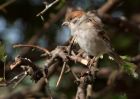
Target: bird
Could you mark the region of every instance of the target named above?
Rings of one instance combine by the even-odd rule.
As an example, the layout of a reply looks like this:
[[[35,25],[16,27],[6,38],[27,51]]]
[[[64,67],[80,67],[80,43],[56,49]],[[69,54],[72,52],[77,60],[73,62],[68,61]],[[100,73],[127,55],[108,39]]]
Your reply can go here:
[[[104,54],[107,54],[113,58],[119,65],[123,65],[124,63],[123,59],[116,53],[111,45],[111,43],[110,39],[107,35],[106,31],[105,31],[103,22],[97,14],[97,13],[90,11],[86,12],[81,10],[76,10],[74,11],[73,11],[66,16],[65,20],[62,24],[63,26],[67,26],[70,30],[71,31],[71,35],[74,36],[81,49],[87,53],[89,55],[91,55],[95,57],[98,57]]]

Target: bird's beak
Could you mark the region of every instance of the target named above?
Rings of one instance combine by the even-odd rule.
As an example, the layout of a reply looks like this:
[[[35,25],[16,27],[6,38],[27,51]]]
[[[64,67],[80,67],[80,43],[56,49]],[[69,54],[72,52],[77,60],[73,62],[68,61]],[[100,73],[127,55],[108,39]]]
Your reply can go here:
[[[69,22],[67,21],[66,21],[62,23],[62,26],[69,26]]]

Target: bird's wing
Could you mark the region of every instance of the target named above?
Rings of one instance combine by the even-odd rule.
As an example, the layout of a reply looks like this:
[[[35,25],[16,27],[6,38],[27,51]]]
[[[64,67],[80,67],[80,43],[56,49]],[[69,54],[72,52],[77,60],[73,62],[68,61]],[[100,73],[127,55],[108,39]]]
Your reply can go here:
[[[110,39],[107,34],[105,30],[103,30],[99,32],[100,37],[105,41],[107,45],[110,49],[111,52],[114,52],[114,48],[112,46],[110,42],[111,42]]]

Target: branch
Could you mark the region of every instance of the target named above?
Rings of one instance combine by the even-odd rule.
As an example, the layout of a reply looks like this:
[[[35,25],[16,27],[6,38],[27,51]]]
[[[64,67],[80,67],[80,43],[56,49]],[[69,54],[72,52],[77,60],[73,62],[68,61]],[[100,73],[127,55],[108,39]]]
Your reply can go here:
[[[34,36],[25,44],[29,45],[32,45],[36,43],[37,39],[41,37],[43,34],[42,32],[46,31],[44,32],[48,31],[48,30],[52,25],[53,24],[59,20],[62,16],[64,16],[67,6],[66,4],[62,9],[61,8],[59,12],[58,10],[58,14],[57,12],[53,17],[52,15],[48,21],[44,23],[43,28],[42,27],[41,31],[38,31],[34,34],[36,35],[32,35]],[[20,56],[25,56],[28,52],[30,48],[23,48],[21,51]]]
[[[55,0],[55,1],[48,5],[49,4],[45,3],[45,9],[44,9],[39,13],[35,16],[42,16],[42,14],[43,14],[51,7],[59,1],[60,0]]]
[[[15,2],[17,0],[8,0],[8,1],[1,5],[0,6],[0,10],[6,9],[4,8]]]
[[[92,75],[90,72],[90,71],[85,72],[87,73],[81,74],[81,76],[78,82],[79,84],[77,89],[76,98],[77,99],[86,99],[90,97],[91,97],[92,88],[91,88],[93,84],[93,79],[95,75]],[[90,85],[90,89],[89,87]]]
[[[50,55],[50,52],[45,48],[33,45],[20,44],[15,44],[17,45],[13,45],[13,48],[22,47],[29,47],[38,49],[45,52],[45,54]]]
[[[120,18],[113,17],[107,14],[103,14],[105,15],[100,15],[101,19],[102,17],[103,22],[105,22],[107,24],[111,25],[112,27],[112,25],[124,31],[125,32],[133,32],[134,33],[136,38],[140,40],[140,28],[134,23],[128,20],[124,20]]]
[[[104,5],[100,7],[97,11],[99,15],[102,15],[109,12],[111,10],[122,1],[120,0],[108,0]]]
[[[10,65],[11,70],[14,70],[16,68],[20,68],[24,71],[27,72],[27,75],[30,75],[33,81],[34,80],[36,83],[42,76],[43,78],[43,73],[39,67],[35,65],[32,61],[26,58],[16,57],[15,60],[15,62]]]

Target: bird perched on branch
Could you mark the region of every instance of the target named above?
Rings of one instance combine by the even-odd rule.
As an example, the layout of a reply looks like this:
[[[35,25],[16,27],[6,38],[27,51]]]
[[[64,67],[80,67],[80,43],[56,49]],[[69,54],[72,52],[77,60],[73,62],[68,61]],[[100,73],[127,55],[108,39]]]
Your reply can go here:
[[[73,11],[66,16],[66,20],[65,21],[62,25],[68,26],[70,28],[71,32],[72,35],[76,37],[75,38],[81,49],[83,50],[90,55],[97,57],[103,54],[107,53],[112,57],[113,57],[116,62],[121,65],[122,64],[125,62],[119,57],[119,55],[114,52],[111,46],[109,38],[106,34],[105,30],[104,29],[104,25],[101,20],[97,15],[96,13],[91,12],[87,12],[87,13],[83,11]]]

